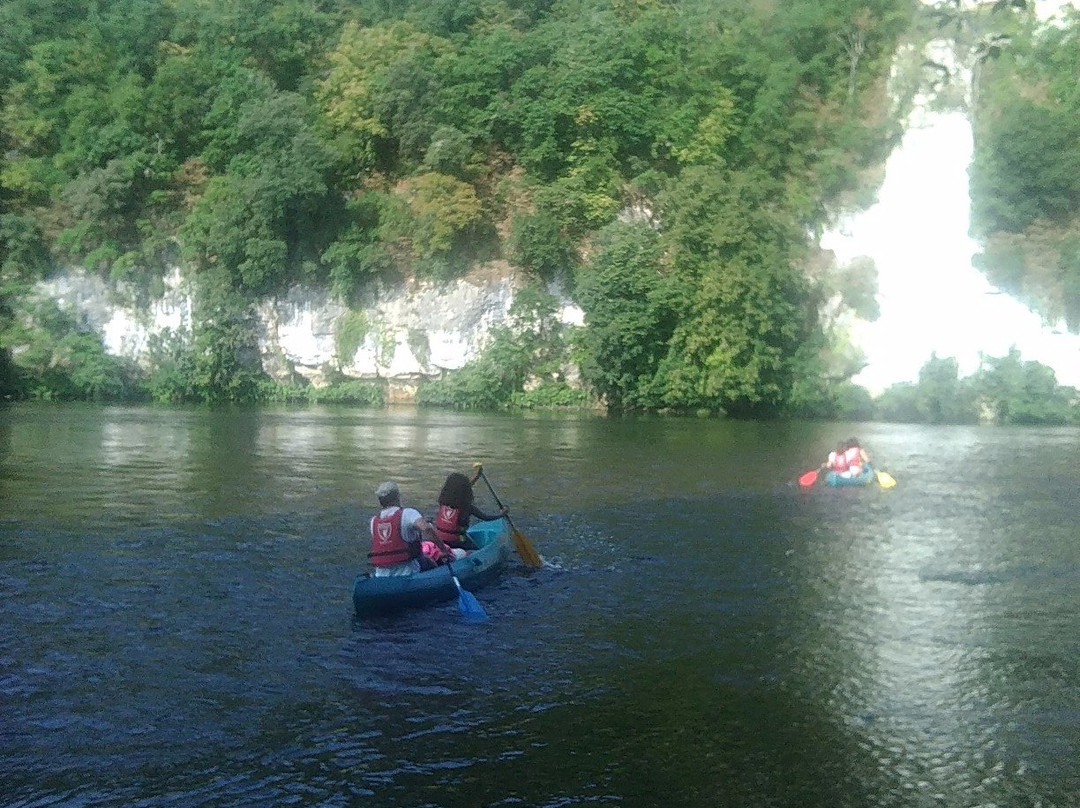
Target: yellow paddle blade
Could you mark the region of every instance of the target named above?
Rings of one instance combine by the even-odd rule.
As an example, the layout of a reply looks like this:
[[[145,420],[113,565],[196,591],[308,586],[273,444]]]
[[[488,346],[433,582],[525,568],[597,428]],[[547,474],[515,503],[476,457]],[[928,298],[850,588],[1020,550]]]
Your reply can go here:
[[[512,532],[512,537],[517,553],[527,565],[538,568],[542,567],[542,561],[538,553],[525,535],[515,528]]]
[[[886,489],[893,487],[897,484],[896,480],[886,472],[878,471],[876,473],[878,482],[881,488]]]

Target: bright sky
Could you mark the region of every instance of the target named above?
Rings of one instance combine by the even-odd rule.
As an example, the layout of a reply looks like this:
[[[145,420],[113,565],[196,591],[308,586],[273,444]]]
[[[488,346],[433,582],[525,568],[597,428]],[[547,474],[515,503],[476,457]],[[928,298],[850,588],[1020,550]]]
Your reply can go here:
[[[939,357],[956,357],[962,376],[977,370],[981,352],[989,356],[1003,356],[1015,345],[1025,360],[1036,360],[1055,369],[1059,383],[1080,387],[1080,337],[1066,333],[1064,327],[1045,327],[1038,316],[1014,299],[994,289],[970,263],[979,246],[968,237],[970,203],[967,172],[972,153],[972,131],[965,115],[957,112],[942,113],[924,112],[919,126],[910,128],[888,161],[877,204],[822,236],[821,247],[833,250],[840,265],[862,255],[871,256],[877,267],[880,317],[875,323],[860,323],[852,338],[865,352],[869,365],[853,380],[875,393],[896,382],[917,380],[919,370],[935,351]],[[1052,4],[1039,3],[1040,16]]]
[[[1058,14],[1066,7],[1080,7],[1080,0],[1035,0],[1035,10],[1038,18],[1044,21]],[[988,5],[994,0],[960,0],[963,8],[967,9]],[[946,0],[921,0],[925,6],[952,5]]]
[[[1038,0],[1035,4],[1036,15],[1041,19],[1045,20],[1060,13],[1061,10],[1067,7],[1079,7],[1077,0]],[[927,0],[922,1],[927,3]]]

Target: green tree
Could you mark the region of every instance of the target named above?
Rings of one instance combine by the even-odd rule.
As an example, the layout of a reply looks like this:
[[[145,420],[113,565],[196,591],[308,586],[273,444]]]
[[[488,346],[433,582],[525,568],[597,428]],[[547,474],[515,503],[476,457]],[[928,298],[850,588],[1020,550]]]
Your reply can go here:
[[[411,178],[403,191],[413,218],[408,229],[416,256],[427,258],[450,251],[458,239],[478,226],[483,218],[483,208],[472,186],[448,175],[431,172]]]
[[[243,306],[295,282],[325,282],[348,300],[371,278],[445,274],[478,257],[509,258],[541,278],[575,282],[590,314],[581,342],[588,377],[616,409],[701,408],[755,415],[828,408],[833,397],[814,311],[819,301],[800,275],[807,246],[832,205],[889,146],[891,118],[881,112],[882,79],[911,6],[903,0],[794,0],[785,4],[706,0],[582,0],[575,2],[260,0],[124,0],[80,5],[69,0],[9,0],[0,7],[1,29],[12,34],[0,50],[0,205],[35,226],[45,247],[66,262],[94,264],[127,281],[181,255],[211,286],[192,335],[161,351],[171,370],[160,395],[225,400],[268,394],[246,358],[250,324]],[[1068,30],[1041,41],[1017,39],[983,70],[992,103],[1011,110],[1029,98],[1038,137],[1067,157],[1075,109],[1076,50]],[[494,359],[471,370],[479,394],[504,403],[545,364],[524,327],[495,341]],[[989,166],[1031,169],[1042,194],[1031,225],[1070,228],[1068,175],[1024,146],[1003,142]],[[1066,289],[1071,265],[1064,247],[1050,286]],[[604,287],[603,277],[626,281],[638,297]],[[849,279],[853,299],[868,301],[863,277]],[[1024,183],[1004,172],[999,190],[1010,195]],[[1030,91],[1009,92],[1009,69]],[[1055,265],[1027,259],[1021,267]]]
[[[892,385],[882,393],[880,397],[875,401],[875,416],[886,421],[916,423],[921,420],[921,414],[919,408],[919,395],[917,385],[909,382],[904,382]]]
[[[1036,25],[1031,14],[1003,14],[993,14],[994,29],[979,41],[975,149],[971,169],[972,229],[985,246],[976,263],[995,282],[1054,322],[1064,317],[1073,331],[1080,327],[1074,311],[1072,241],[1077,230],[1076,209],[1080,199],[1080,148],[1077,144],[1080,101],[1075,79],[1080,67],[1080,19],[1073,15],[1054,25]]]
[[[344,216],[347,221],[336,238],[323,253],[321,260],[329,276],[331,288],[336,295],[347,302],[351,302],[365,283],[373,278],[387,275],[394,266],[394,260],[387,244],[383,242],[385,210],[392,203],[389,195],[374,190],[356,195],[346,203]]]
[[[24,317],[9,323],[0,333],[0,346],[18,348],[11,361],[14,368],[8,381],[14,385],[8,394],[16,397],[55,400],[119,400],[138,397],[141,393],[140,378],[132,363],[108,354],[99,335],[79,327],[72,315],[61,309],[53,300],[36,300],[25,308]]]
[[[917,388],[916,407],[920,421],[932,423],[962,423],[976,421],[976,415],[969,387],[960,380],[958,363],[955,358],[940,358],[933,354],[920,370]]]
[[[1077,116],[1077,108],[1041,105],[1024,98],[1016,98],[996,114],[993,127],[983,133],[984,141],[974,160],[972,170],[973,213],[980,232],[984,233],[1002,230],[1017,232],[1022,231],[1041,217],[1061,222],[1070,218],[1080,203],[1080,120]]]
[[[1067,326],[1073,333],[1080,332],[1080,233],[1072,233],[1063,240],[1058,267],[1061,277],[1061,292],[1064,314]]]
[[[192,361],[190,365],[191,380],[187,388],[195,398],[206,403],[242,403],[256,401],[263,378],[252,303],[236,291],[228,274],[219,268],[202,273],[200,277],[193,314]]]
[[[514,219],[509,243],[514,261],[545,278],[554,278],[567,273],[577,264],[574,243],[558,220],[549,210],[518,214]]]
[[[1054,370],[1035,361],[1023,361],[1018,350],[1013,347],[1006,356],[998,358],[986,358],[972,381],[980,406],[1000,424],[1059,424],[1067,422],[1070,413],[1070,389],[1058,386]]]
[[[9,213],[0,214],[0,397],[16,396],[20,391],[20,371],[12,355],[12,348],[20,344],[20,330],[16,318],[18,309],[25,298],[32,282],[45,276],[52,264],[38,223],[31,216]]]
[[[802,241],[793,222],[769,201],[774,185],[758,172],[730,172],[701,167],[684,172],[681,184],[672,192],[667,211],[672,220],[668,233],[676,271],[693,291],[686,298],[690,316],[681,319],[662,369],[665,404],[681,409],[720,409],[735,414],[766,414],[780,412],[788,403],[797,377],[806,369],[799,366],[800,348],[819,336],[808,283],[796,268],[796,255]]]
[[[169,328],[149,339],[148,352],[151,368],[147,380],[147,387],[150,397],[155,401],[161,403],[179,403],[200,401],[204,399],[195,388],[195,369],[196,359],[192,345],[191,334],[186,331],[174,332]]]
[[[658,406],[661,402],[655,391],[656,375],[678,321],[683,298],[670,277],[663,274],[662,246],[656,233],[647,227],[615,224],[601,232],[596,256],[579,271],[575,296],[585,315],[585,328],[580,337],[582,376],[602,397],[610,411],[615,413]]]
[[[422,33],[406,22],[364,27],[350,21],[344,27],[337,45],[328,56],[330,68],[327,76],[316,83],[316,94],[327,129],[339,138],[343,152],[354,156],[353,165],[362,168],[392,161],[395,155],[393,144],[395,124],[399,135],[409,135],[407,124],[410,112],[416,112],[431,98],[422,80],[410,91],[408,85],[415,68],[409,68],[408,61],[421,67],[449,49],[449,43],[439,38]],[[390,97],[396,93],[398,97],[396,102]]]
[[[261,295],[296,279],[305,258],[317,259],[317,250],[309,245],[322,231],[322,215],[336,204],[330,195],[326,177],[333,159],[327,147],[304,122],[305,105],[298,96],[288,93],[272,93],[268,97],[254,98],[241,105],[227,145],[219,139],[220,159],[227,157],[227,173],[212,178],[181,229],[186,256],[200,267],[220,266],[229,271],[238,287]]]

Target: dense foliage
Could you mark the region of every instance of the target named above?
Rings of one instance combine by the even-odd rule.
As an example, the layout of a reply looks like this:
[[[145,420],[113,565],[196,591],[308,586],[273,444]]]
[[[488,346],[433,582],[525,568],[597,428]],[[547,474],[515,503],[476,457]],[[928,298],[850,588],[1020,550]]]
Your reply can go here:
[[[961,379],[956,359],[933,357],[921,368],[918,384],[895,384],[875,401],[852,401],[849,415],[859,419],[930,423],[985,423],[1031,425],[1053,425],[1080,422],[1080,410],[1075,389],[1059,386],[1053,369],[1034,361],[1023,361],[1015,348],[1004,357],[986,358],[975,373]]]
[[[161,362],[147,386],[156,398],[230,402],[264,396],[268,387],[252,357],[252,301],[296,282],[325,284],[347,301],[371,278],[450,277],[482,258],[506,257],[543,281],[562,280],[587,312],[581,334],[500,333],[479,365],[424,392],[426,400],[499,407],[511,401],[575,401],[563,366],[572,355],[591,391],[612,409],[702,409],[752,415],[793,411],[802,401],[832,396],[820,379],[817,291],[802,270],[808,247],[829,206],[856,186],[860,170],[881,159],[892,131],[881,101],[888,62],[913,10],[909,0],[398,0],[110,0],[7,0],[0,8],[0,130],[0,245],[3,261],[0,313],[0,385],[19,393],[40,369],[23,346],[37,319],[17,303],[20,286],[42,275],[42,255],[150,291],[168,263],[180,260],[201,274],[194,332],[160,347]],[[90,383],[70,395],[112,395],[108,385]]]
[[[973,46],[977,63],[977,121],[974,163],[972,167],[973,229],[985,246],[979,263],[995,284],[1026,301],[1052,322],[1065,321],[1069,330],[1080,333],[1080,94],[1076,79],[1080,72],[1080,12],[1067,9],[1060,25],[1035,26],[1033,3],[1016,3],[978,18],[979,38]]]

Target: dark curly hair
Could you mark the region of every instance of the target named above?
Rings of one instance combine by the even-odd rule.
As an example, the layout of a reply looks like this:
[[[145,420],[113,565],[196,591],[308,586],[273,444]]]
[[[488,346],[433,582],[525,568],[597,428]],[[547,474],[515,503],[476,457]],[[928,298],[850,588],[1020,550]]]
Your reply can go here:
[[[463,511],[468,511],[474,502],[474,492],[469,478],[461,473],[455,472],[448,475],[439,494],[438,501],[439,505],[448,505]]]

